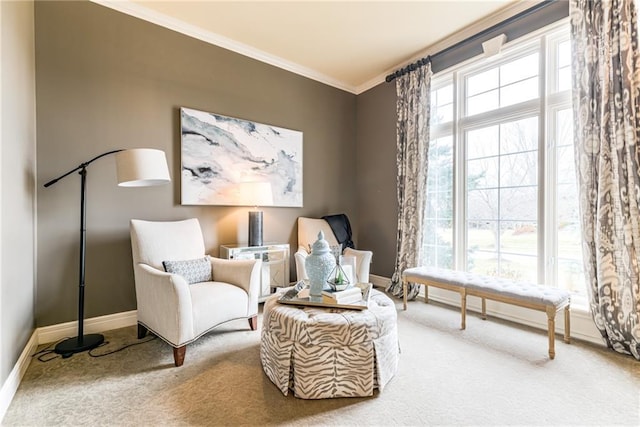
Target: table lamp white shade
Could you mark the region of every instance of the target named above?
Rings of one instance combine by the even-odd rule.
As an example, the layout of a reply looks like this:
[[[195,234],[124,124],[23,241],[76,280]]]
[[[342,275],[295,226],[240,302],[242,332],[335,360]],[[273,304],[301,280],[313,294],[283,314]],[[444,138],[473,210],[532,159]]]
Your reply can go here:
[[[235,203],[239,206],[273,206],[273,193],[271,183],[264,181],[251,181],[249,182],[242,182],[238,184],[238,197]]]
[[[128,149],[116,153],[116,160],[118,185],[124,187],[139,187],[160,185],[168,183],[171,181],[165,154],[162,150],[141,148],[142,149]]]

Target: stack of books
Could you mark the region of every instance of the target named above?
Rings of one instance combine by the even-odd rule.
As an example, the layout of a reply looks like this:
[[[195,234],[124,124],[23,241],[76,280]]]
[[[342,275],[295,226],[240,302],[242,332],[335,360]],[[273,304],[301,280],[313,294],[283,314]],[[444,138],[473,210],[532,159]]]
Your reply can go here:
[[[357,286],[353,286],[344,290],[338,291],[328,290],[324,290],[322,293],[324,303],[333,304],[350,304],[355,303],[361,301],[363,297],[361,288]]]

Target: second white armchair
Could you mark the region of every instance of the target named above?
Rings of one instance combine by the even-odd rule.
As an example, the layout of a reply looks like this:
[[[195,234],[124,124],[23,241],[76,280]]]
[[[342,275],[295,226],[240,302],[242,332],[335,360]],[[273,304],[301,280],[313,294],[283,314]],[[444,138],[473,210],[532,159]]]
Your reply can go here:
[[[296,266],[297,280],[304,280],[308,279],[305,267],[305,259],[310,253],[311,246],[317,239],[319,231],[322,231],[327,241],[330,246],[337,246],[338,242],[329,224],[326,220],[313,218],[299,217],[297,221],[298,231],[298,247],[297,251],[294,255]],[[369,283],[369,278],[370,264],[372,260],[373,253],[371,251],[359,250],[347,247],[343,251],[343,255],[356,257],[356,281],[362,283]]]

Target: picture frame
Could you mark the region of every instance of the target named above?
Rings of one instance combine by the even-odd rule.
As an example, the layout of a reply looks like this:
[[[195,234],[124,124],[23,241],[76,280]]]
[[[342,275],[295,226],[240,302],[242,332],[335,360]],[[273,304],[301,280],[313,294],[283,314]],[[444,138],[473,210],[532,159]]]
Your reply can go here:
[[[198,110],[182,107],[180,111],[181,141],[181,205],[206,205],[243,206],[252,204],[239,196],[240,184],[250,182],[266,182],[270,184],[272,193],[272,206],[283,207],[303,207],[303,132]]]

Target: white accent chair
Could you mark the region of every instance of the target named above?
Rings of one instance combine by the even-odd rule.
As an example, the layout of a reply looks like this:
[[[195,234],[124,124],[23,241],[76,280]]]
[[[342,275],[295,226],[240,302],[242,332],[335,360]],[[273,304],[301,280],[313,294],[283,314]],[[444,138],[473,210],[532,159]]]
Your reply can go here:
[[[130,223],[130,228],[137,304],[138,338],[143,338],[149,330],[173,347],[175,367],[183,364],[187,345],[221,324],[236,319],[248,319],[251,330],[257,330],[258,299],[260,282],[261,260],[228,260],[211,257],[212,281],[189,284],[183,276],[165,272],[162,261],[174,261],[191,260],[205,257],[205,247],[199,221],[195,219],[166,222],[145,221],[132,219]]]
[[[319,231],[324,232],[324,237],[330,246],[337,246],[338,242],[329,224],[326,220],[313,218],[299,217],[297,221],[298,229],[298,247],[297,251],[294,255],[296,266],[297,280],[308,280],[305,265],[305,259],[310,253],[310,247],[317,239]],[[356,260],[356,280],[360,283],[369,283],[369,272],[373,254],[371,251],[359,250],[347,247],[343,251],[343,256],[353,256]]]

